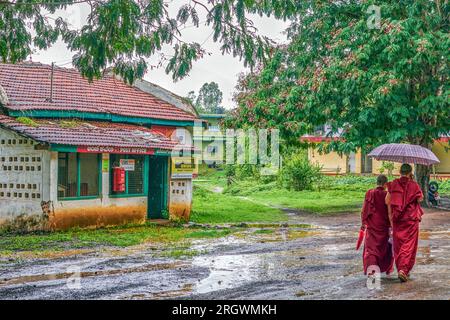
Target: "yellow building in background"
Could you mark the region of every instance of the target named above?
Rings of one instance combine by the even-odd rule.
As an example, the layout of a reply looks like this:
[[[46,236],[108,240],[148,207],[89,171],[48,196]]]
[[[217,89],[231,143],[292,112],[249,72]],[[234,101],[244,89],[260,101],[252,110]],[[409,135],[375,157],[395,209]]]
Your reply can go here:
[[[367,155],[359,151],[345,155],[346,154],[340,155],[336,152],[324,153],[320,153],[315,147],[309,147],[308,152],[308,158],[310,162],[322,166],[322,172],[329,175],[348,174],[373,174],[388,173],[387,167],[383,168],[383,162],[368,158]],[[440,179],[450,179],[450,154],[449,137],[444,137],[435,141],[432,150],[441,162],[433,167],[433,172],[436,176],[433,178]],[[325,138],[314,136],[306,136],[301,139],[307,141],[313,144],[321,141]],[[395,162],[394,164],[393,174],[398,174],[399,168],[401,164]]]

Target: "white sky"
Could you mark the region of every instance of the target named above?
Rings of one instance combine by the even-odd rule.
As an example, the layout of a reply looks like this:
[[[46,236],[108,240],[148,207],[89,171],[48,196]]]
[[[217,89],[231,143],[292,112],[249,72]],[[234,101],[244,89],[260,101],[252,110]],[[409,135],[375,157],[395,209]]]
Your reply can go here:
[[[202,59],[195,62],[189,76],[174,83],[170,75],[166,74],[163,67],[157,69],[149,70],[145,76],[144,79],[159,85],[181,96],[187,96],[188,92],[193,90],[197,93],[201,86],[206,82],[216,81],[223,92],[223,100],[222,104],[228,109],[235,105],[231,98],[234,92],[238,74],[247,70],[237,56],[235,59],[232,55],[222,55],[219,49],[220,43],[214,43],[212,39],[212,28],[204,26],[200,23],[200,27],[196,28],[191,26],[186,28],[182,32],[182,38],[186,41],[194,41],[200,43],[212,55],[207,55]],[[74,53],[69,51],[61,40],[56,43],[56,44],[46,51],[40,50],[32,54],[32,60],[38,62],[49,64],[53,61],[57,66],[72,67],[71,60]],[[278,42],[284,42],[286,38],[282,33],[287,26],[287,22],[280,21],[273,18],[262,18],[255,16],[253,20],[261,35],[265,35]],[[80,27],[86,19],[89,10],[87,6],[81,5],[70,7],[64,11],[57,12],[57,14],[65,18],[73,26]],[[180,0],[173,0],[169,9],[176,15],[177,10],[184,1]],[[201,22],[205,21],[205,16],[202,12],[201,8],[198,8],[199,16]],[[166,47],[163,52],[170,55],[172,48]],[[149,63],[157,61],[152,58]],[[187,26],[191,25],[189,20]]]

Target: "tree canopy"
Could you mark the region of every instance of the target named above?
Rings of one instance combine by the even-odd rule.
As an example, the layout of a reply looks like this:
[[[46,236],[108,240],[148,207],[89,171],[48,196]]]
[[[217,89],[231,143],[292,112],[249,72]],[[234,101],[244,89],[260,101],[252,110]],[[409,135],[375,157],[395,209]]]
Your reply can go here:
[[[25,60],[32,51],[33,46],[40,49],[47,49],[59,39],[63,40],[69,49],[74,52],[73,64],[83,75],[90,79],[100,77],[105,69],[111,67],[128,82],[143,76],[148,67],[146,59],[158,53],[166,43],[174,47],[174,52],[167,62],[166,71],[173,75],[174,81],[188,75],[194,61],[200,58],[206,53],[199,43],[183,41],[180,30],[190,22],[196,28],[202,24],[211,27],[213,31],[213,41],[220,42],[222,52],[232,54],[243,59],[245,64],[251,67],[268,58],[270,51],[270,39],[259,35],[247,14],[274,15],[279,18],[286,18],[295,12],[295,1],[287,0],[258,1],[254,0],[189,0],[180,5],[175,15],[170,13],[169,5],[172,1],[156,0],[0,0],[0,61],[14,63]],[[88,4],[91,10],[85,25],[77,29],[68,24],[65,19],[57,14],[58,9],[63,9],[83,3]],[[199,17],[201,12],[206,15],[206,21],[200,21]]]
[[[185,99],[189,100],[192,105],[194,105],[198,112],[203,113],[217,114],[221,114],[225,113],[225,108],[221,104],[223,98],[223,94],[219,87],[217,83],[213,82],[209,83],[204,83],[200,89],[197,97],[195,91],[190,91]]]
[[[209,83],[204,83],[199,92],[198,96],[196,100],[196,105],[203,111],[209,113],[219,114],[224,112],[224,108],[221,105],[223,94],[219,88],[218,83],[213,82]]]
[[[448,2],[439,0],[397,1],[337,1],[327,5],[317,1],[302,1],[297,10],[299,20],[292,23],[289,29],[290,45],[278,49],[269,63],[258,71],[242,76],[236,98],[239,106],[235,113],[235,124],[279,128],[286,139],[297,139],[302,135],[313,131],[314,127],[327,124],[331,129],[329,135],[339,135],[341,139],[318,145],[319,149],[326,151],[336,150],[347,153],[358,148],[368,150],[379,144],[393,142],[407,142],[430,147],[434,139],[450,132],[450,114],[448,81],[449,71],[449,7]]]
[[[301,20],[290,26],[291,43],[286,47],[280,48],[269,63],[258,71],[241,77],[236,97],[239,107],[235,112],[237,122],[260,126],[280,128],[286,137],[298,137],[312,130],[315,126],[327,124],[331,127],[330,135],[341,135],[343,140],[327,144],[327,148],[346,152],[353,151],[358,147],[369,148],[384,142],[408,142],[428,146],[435,138],[450,131],[450,116],[448,83],[449,65],[448,4],[444,1],[374,1],[380,8],[380,28],[369,28],[368,23],[371,1],[361,2],[357,1],[337,2],[332,5],[317,5],[317,1],[303,1],[299,13]]]
[[[250,67],[259,66],[258,71],[241,78],[235,124],[279,128],[284,137],[294,140],[319,125],[329,124],[331,135],[339,134],[342,139],[321,145],[325,150],[352,151],[359,147],[366,149],[385,142],[411,142],[429,147],[434,139],[450,131],[449,86],[449,4],[447,0],[351,0],[345,1],[291,0],[190,0],[180,5],[175,16],[168,11],[170,1],[158,0],[0,0],[0,60],[14,63],[26,59],[33,47],[47,49],[60,37],[74,53],[73,64],[89,79],[100,77],[105,69],[113,66],[115,72],[129,82],[143,75],[148,67],[146,59],[156,54],[165,43],[174,46],[174,53],[167,63],[166,70],[176,80],[188,75],[194,61],[201,58],[205,53],[200,44],[182,41],[180,29],[188,23],[198,26],[204,24],[212,28],[214,41],[220,43],[222,51],[240,57]],[[291,43],[274,51],[270,40],[258,34],[248,14],[269,15],[293,21],[287,31]],[[89,3],[91,10],[87,23],[80,29],[74,29],[60,17],[50,19],[47,15],[79,3]],[[206,20],[202,23],[199,18],[200,9],[206,13]]]

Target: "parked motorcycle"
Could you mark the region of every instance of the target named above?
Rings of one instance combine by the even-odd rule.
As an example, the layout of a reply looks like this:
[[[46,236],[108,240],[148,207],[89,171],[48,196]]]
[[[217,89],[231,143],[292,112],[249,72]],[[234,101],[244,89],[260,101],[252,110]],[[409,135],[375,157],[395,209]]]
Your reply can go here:
[[[440,197],[438,192],[439,188],[439,186],[437,182],[433,181],[429,183],[428,196],[428,201],[434,206],[438,206],[440,202]]]

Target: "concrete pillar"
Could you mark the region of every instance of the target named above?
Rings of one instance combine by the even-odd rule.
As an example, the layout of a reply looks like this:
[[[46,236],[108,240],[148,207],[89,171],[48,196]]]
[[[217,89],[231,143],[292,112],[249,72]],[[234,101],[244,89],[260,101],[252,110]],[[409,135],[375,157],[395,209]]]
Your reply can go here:
[[[49,155],[49,194],[48,199],[54,203],[56,203],[58,199],[57,200],[58,194],[58,152],[50,152]]]
[[[110,175],[109,171],[110,163],[109,165],[110,158],[110,154],[106,153],[102,153],[102,163],[101,167],[102,173],[101,175],[102,179],[102,187],[101,198],[103,205],[108,205],[110,201],[109,202],[110,184]],[[108,170],[104,172],[103,169],[107,164]]]

